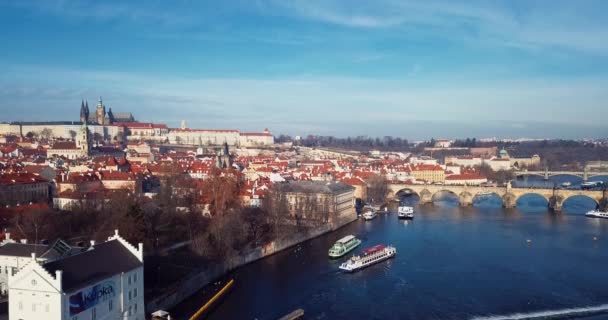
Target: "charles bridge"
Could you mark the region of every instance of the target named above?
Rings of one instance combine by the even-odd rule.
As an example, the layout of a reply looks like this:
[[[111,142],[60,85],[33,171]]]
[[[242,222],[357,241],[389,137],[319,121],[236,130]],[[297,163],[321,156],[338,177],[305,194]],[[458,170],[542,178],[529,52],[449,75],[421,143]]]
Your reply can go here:
[[[601,208],[605,209],[608,203],[606,196],[605,191],[585,190],[555,189],[533,188],[513,188],[509,182],[505,187],[488,187],[456,185],[443,185],[389,184],[388,189],[388,199],[397,199],[401,194],[408,193],[417,194],[420,198],[420,204],[432,203],[432,201],[445,192],[455,194],[458,198],[461,206],[468,206],[472,205],[475,198],[481,195],[494,194],[502,199],[503,207],[507,208],[511,208],[515,207],[518,199],[524,195],[535,194],[542,196],[548,201],[549,207],[555,211],[561,211],[563,204],[568,198],[576,196],[585,196],[594,200]]]

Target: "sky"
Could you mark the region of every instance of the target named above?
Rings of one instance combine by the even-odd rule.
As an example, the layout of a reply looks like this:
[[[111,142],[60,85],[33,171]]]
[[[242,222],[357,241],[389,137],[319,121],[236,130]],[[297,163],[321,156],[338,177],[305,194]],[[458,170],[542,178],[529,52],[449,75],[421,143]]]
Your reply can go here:
[[[100,95],[113,112],[130,111],[140,121],[161,122],[177,128],[184,119],[190,128],[225,128],[256,132],[268,127],[274,134],[356,136],[399,136],[411,139],[478,137],[521,138],[608,138],[608,17],[608,1],[533,0],[401,1],[397,0],[349,1],[282,0],[206,1],[182,0],[110,1],[88,0],[0,0],[0,121],[78,120],[81,99],[87,99],[92,108]]]

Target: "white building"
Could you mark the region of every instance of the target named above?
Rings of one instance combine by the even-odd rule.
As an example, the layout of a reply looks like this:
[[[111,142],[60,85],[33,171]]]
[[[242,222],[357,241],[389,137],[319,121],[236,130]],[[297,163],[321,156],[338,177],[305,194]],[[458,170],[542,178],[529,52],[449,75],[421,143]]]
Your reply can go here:
[[[445,165],[446,164],[451,164],[459,166],[468,167],[482,166],[483,160],[481,157],[469,156],[446,156],[444,160]]]
[[[63,259],[45,263],[39,260],[33,252],[30,261],[13,275],[9,275],[8,281],[9,289],[9,320],[116,320],[145,320],[143,274],[143,244],[136,248],[120,237],[117,232],[105,242],[92,246],[86,251]]]
[[[221,145],[226,143],[230,146],[240,146],[247,147],[266,146],[274,144],[274,138],[267,128],[262,133],[242,133],[238,130],[226,130],[204,129],[191,129],[183,128],[181,129],[170,129],[168,135],[168,139],[170,143],[175,144],[206,145],[204,146],[215,145]]]
[[[0,243],[0,289],[3,294],[8,293],[8,279],[9,275],[14,275],[18,270],[22,268],[30,262],[32,253],[36,254],[38,261],[44,263],[50,261],[57,260],[80,252],[82,248],[71,247],[61,240],[55,241],[52,245],[38,244],[29,244],[25,239],[18,242],[10,238],[10,233],[6,233],[6,239]]]
[[[409,162],[414,165],[421,165],[419,164],[428,165],[437,165],[438,163],[437,159],[432,158],[427,156],[424,156],[416,157],[413,156],[409,158]]]

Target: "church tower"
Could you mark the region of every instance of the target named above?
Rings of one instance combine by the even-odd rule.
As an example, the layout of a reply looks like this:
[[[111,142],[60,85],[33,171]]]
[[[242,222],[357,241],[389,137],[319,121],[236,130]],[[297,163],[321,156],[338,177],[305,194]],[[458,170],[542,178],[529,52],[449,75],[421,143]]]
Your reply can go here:
[[[80,122],[82,122],[83,123],[88,121],[89,115],[88,102],[86,106],[84,100],[81,102],[80,117]]]
[[[109,108],[107,115],[107,117],[108,123],[105,124],[113,124],[115,121],[114,115],[111,108]]]
[[[105,107],[103,104],[101,96],[100,95],[98,104],[96,108],[96,116],[97,124],[102,125],[106,124],[105,123],[106,112]]]
[[[77,148],[82,151],[81,152],[83,156],[88,156],[90,152],[89,133],[87,125],[87,124],[86,120],[81,127],[77,141]]]

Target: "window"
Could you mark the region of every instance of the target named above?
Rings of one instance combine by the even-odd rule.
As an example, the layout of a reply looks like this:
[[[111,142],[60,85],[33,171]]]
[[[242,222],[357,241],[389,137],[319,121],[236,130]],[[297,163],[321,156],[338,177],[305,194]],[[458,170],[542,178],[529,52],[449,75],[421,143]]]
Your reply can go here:
[[[137,289],[136,287],[133,291],[133,297],[136,298],[137,296]]]
[[[132,295],[130,290],[128,293],[128,297],[129,301],[132,299]]]
[[[133,276],[133,282],[137,282],[137,274],[136,272]]]
[[[36,303],[32,304],[32,311],[35,312],[36,310],[36,304],[34,304]]]
[[[96,309],[95,306],[92,310],[92,318],[90,319],[95,320],[96,320]]]
[[[131,285],[131,277],[129,274],[128,279],[128,285]]]
[[[137,313],[137,304],[134,304],[134,313]]]
[[[111,298],[108,303],[109,309],[109,311],[112,311],[113,307],[113,301]]]
[[[47,303],[45,307],[45,311],[48,312],[50,311],[50,305]]]
[[[18,305],[18,307],[20,311],[23,310],[23,303],[20,301]]]

